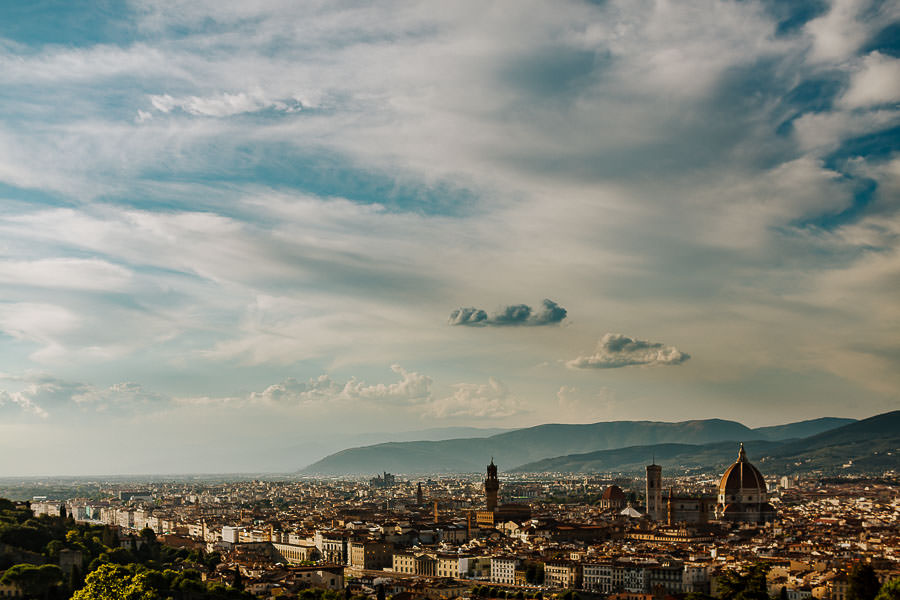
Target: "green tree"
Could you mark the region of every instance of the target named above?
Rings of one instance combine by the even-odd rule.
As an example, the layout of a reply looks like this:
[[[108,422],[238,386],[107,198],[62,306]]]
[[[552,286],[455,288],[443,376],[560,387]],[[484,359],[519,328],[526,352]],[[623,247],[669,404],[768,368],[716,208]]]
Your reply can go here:
[[[769,600],[766,577],[770,567],[763,563],[756,563],[747,572],[727,571],[721,574],[718,579],[721,600]]]
[[[867,563],[861,563],[854,566],[848,577],[848,585],[847,600],[873,600],[878,594],[881,587],[873,567]]]
[[[155,544],[157,541],[157,537],[155,531],[149,527],[144,527],[139,533],[140,538],[146,543],[151,544]]]
[[[65,548],[65,544],[59,540],[55,539],[50,541],[47,545],[45,549],[45,553],[49,558],[53,560],[57,560],[59,555],[60,551]]]
[[[875,600],[900,600],[900,579],[894,579],[884,583],[881,588]]]
[[[20,564],[7,569],[0,578],[0,584],[19,586],[27,597],[47,598],[52,590],[62,582],[62,573],[57,565],[46,565],[38,566],[27,564]]]

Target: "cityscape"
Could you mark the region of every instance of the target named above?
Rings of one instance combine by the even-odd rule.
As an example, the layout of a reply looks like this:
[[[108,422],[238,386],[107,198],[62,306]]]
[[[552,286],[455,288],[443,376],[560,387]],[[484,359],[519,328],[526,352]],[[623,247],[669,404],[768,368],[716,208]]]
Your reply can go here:
[[[406,477],[385,471],[371,477],[282,475],[253,478],[206,477],[91,480],[86,479],[2,481],[5,494],[31,497],[13,502],[3,500],[6,516],[22,511],[23,528],[64,523],[65,541],[50,541],[42,554],[16,545],[16,530],[5,517],[0,558],[8,564],[0,585],[0,597],[28,597],[29,583],[19,559],[35,571],[51,566],[58,578],[46,580],[75,591],[75,598],[93,598],[118,580],[141,589],[138,573],[119,565],[150,563],[148,548],[160,545],[179,555],[171,573],[194,579],[196,597],[310,598],[327,593],[349,598],[608,598],[614,600],[648,600],[752,597],[833,600],[873,597],[894,599],[900,577],[900,469],[863,474],[845,464],[840,475],[766,473],[756,466],[742,443],[736,443],[733,461],[720,473],[668,470],[652,461],[641,473],[504,473],[492,458],[482,474]],[[828,430],[844,434],[865,422],[867,433],[885,421],[896,444],[900,411]],[[78,540],[92,533],[105,552],[94,558],[91,546]],[[97,570],[83,582],[88,561]]]
[[[900,1],[888,0],[9,0],[0,3],[0,600],[900,600]]]

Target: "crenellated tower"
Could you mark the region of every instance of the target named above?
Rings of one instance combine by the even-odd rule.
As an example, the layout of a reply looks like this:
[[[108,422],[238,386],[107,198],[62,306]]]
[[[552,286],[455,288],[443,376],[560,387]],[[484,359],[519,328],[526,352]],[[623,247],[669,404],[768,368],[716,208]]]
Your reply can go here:
[[[488,511],[493,511],[498,507],[499,480],[497,474],[497,466],[493,463],[493,459],[491,459],[491,463],[487,467],[487,476],[484,482],[484,486],[486,498],[486,507]]]

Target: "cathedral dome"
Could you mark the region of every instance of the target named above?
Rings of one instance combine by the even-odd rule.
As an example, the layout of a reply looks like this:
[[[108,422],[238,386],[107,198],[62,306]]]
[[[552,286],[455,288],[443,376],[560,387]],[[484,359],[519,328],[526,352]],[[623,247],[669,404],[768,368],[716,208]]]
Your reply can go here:
[[[759,496],[763,496],[767,492],[767,487],[764,479],[760,472],[752,464],[747,461],[743,445],[741,444],[737,461],[728,468],[723,475],[719,485],[719,494],[722,496],[740,494],[752,489],[757,492]]]
[[[626,498],[624,493],[620,487],[616,485],[611,485],[605,489],[601,497],[602,500],[606,500],[616,502],[624,502]]]

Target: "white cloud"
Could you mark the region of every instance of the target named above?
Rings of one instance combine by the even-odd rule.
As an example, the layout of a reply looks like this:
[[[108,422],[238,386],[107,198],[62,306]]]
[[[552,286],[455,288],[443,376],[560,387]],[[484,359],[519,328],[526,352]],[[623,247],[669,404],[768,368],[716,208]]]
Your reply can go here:
[[[418,403],[430,399],[432,381],[430,377],[413,372],[409,372],[398,365],[392,365],[391,369],[402,378],[399,382],[388,384],[379,383],[371,385],[352,379],[346,384],[342,393],[349,398],[391,402]]]
[[[5,390],[0,390],[0,409],[9,408],[13,405],[17,405],[21,410],[35,415],[45,419],[48,415],[47,411],[34,403],[28,392],[9,392]]]
[[[144,412],[166,408],[170,401],[167,396],[146,390],[139,384],[132,382],[125,382],[115,384],[106,388],[99,388],[87,385],[85,390],[72,395],[72,400],[75,404],[84,409],[90,409],[99,413],[105,413],[132,414],[138,412]]]
[[[522,404],[518,399],[511,395],[507,387],[500,381],[492,377],[485,384],[463,383],[453,384],[454,393],[449,396],[435,400],[426,408],[425,416],[442,419],[457,418],[473,418],[494,419],[507,418],[525,412]]]
[[[528,376],[528,367],[574,349],[591,347],[612,317],[623,330],[665,331],[703,358],[716,354],[717,374],[773,366],[806,369],[814,356],[830,373],[848,374],[831,331],[854,332],[854,340],[884,347],[897,333],[891,299],[896,240],[886,233],[896,221],[895,198],[877,160],[824,167],[823,157],[853,139],[900,123],[900,111],[888,105],[895,94],[894,58],[856,55],[897,4],[881,3],[874,11],[837,1],[802,31],[776,35],[776,23],[760,2],[527,2],[518,12],[474,2],[349,6],[309,3],[137,3],[143,42],[81,48],[5,44],[0,49],[6,90],[0,106],[0,268],[7,303],[0,308],[0,328],[20,343],[4,345],[2,358],[121,373],[152,386],[176,368],[191,382],[218,368],[259,383],[290,367],[297,377],[256,393],[217,397],[212,389],[207,402],[241,407],[330,402],[409,405],[410,420],[434,403],[433,414],[501,414],[517,409],[487,384],[464,384],[449,398],[399,370],[395,382],[316,378],[320,365],[332,371],[385,364],[453,364],[453,382],[494,363],[505,382]],[[471,332],[445,326],[447,310],[476,301],[488,308],[549,293],[565,300],[568,328],[497,328],[489,340],[472,345]],[[866,220],[835,235],[798,231],[793,225],[847,208],[862,177],[874,177],[880,185],[865,211],[878,211],[883,230]],[[784,91],[846,74],[850,85],[832,110]],[[517,397],[520,409],[553,418],[553,393],[566,381],[546,381]],[[648,373],[628,373],[623,406]],[[877,250],[846,243],[851,236],[878,242]],[[725,353],[739,331],[747,352]],[[583,357],[606,367],[622,356]],[[794,135],[773,134],[788,119]],[[429,374],[445,381],[449,365]]]
[[[140,72],[144,76],[180,78],[186,75],[161,49],[138,43],[126,48],[115,45],[98,45],[85,48],[51,45],[40,52],[23,55],[0,46],[0,67],[8,84],[21,83],[49,83],[96,82],[122,76],[128,77]]]
[[[631,366],[647,366],[676,365],[685,362],[691,356],[673,347],[657,342],[651,342],[629,337],[622,334],[607,333],[600,340],[593,355],[581,356],[567,362],[567,366],[574,369],[607,369]]]
[[[12,403],[16,404],[24,411],[42,418],[47,418],[61,409],[65,410],[71,402],[73,395],[86,392],[90,389],[87,385],[81,383],[68,381],[46,375],[32,375],[21,377],[6,375],[1,375],[0,381],[8,382],[21,385],[21,389],[12,391],[0,390],[0,405]]]
[[[863,58],[861,66],[851,77],[850,86],[840,99],[840,105],[847,108],[858,108],[900,103],[900,59],[896,59],[877,52],[873,52]]]
[[[296,112],[302,110],[302,105],[298,99],[269,99],[261,89],[250,93],[241,92],[233,94],[225,93],[218,95],[203,97],[193,96],[174,98],[168,94],[150,96],[151,103],[155,109],[163,113],[169,113],[175,109],[179,109],[192,115],[215,117],[226,117],[240,114],[257,112],[266,109],[271,109],[286,113]]]
[[[99,259],[49,258],[36,260],[0,260],[0,284],[88,290],[121,290],[126,287],[132,277],[129,270],[117,265]]]
[[[871,3],[865,0],[833,0],[829,9],[825,14],[812,20],[805,25],[805,30],[813,39],[812,55],[815,60],[822,61],[839,61],[850,58],[864,42],[869,34],[869,28],[862,17],[864,12]]]
[[[377,405],[388,404],[416,404],[430,399],[432,382],[430,377],[406,370],[398,365],[392,365],[391,369],[400,376],[400,381],[386,384],[382,383],[368,384],[354,377],[342,384],[335,381],[329,376],[324,374],[302,383],[290,377],[278,384],[271,385],[261,392],[252,392],[249,397],[250,403],[257,403],[286,406],[303,406],[340,403],[354,404],[361,401],[372,402]]]
[[[55,358],[64,353],[63,338],[81,325],[82,321],[75,313],[63,307],[51,304],[21,302],[19,303],[0,303],[0,331],[16,339],[36,343],[41,347],[30,356],[36,362]]]
[[[111,415],[127,416],[166,408],[170,400],[166,396],[146,390],[138,384],[130,382],[119,383],[106,387],[100,387],[87,383],[62,379],[45,374],[30,374],[19,376],[0,374],[0,382],[20,386],[18,390],[0,390],[0,405],[11,403],[18,404],[23,411],[45,418],[52,418],[77,423],[75,412],[90,412],[92,420],[99,413]]]
[[[840,110],[818,113],[805,113],[793,122],[794,135],[802,149],[817,155],[823,154],[835,148],[843,141],[893,127],[900,123],[900,110],[888,108],[880,108],[866,111],[846,111]]]

